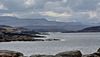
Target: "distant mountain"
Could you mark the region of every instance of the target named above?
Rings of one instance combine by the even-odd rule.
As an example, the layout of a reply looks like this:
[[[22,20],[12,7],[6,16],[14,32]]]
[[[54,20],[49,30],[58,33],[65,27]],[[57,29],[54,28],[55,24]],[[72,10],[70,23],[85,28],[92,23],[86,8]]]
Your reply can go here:
[[[95,26],[93,27],[89,27],[79,31],[83,32],[100,32],[100,26]]]
[[[0,16],[0,22],[11,20],[17,20],[19,18],[15,17],[5,16]]]
[[[40,22],[43,23],[41,22],[46,22],[48,20],[41,18],[43,19],[21,19],[14,17],[9,17],[5,16],[7,17],[2,18],[4,17],[0,17],[0,22],[1,20],[0,25],[7,25],[15,27],[20,27],[32,25],[36,25]],[[2,20],[3,20],[3,21],[2,22]]]
[[[67,22],[69,23],[65,22],[61,22],[53,21],[48,21],[48,20],[44,18],[36,19],[27,19],[29,18],[25,19],[20,19],[16,17],[15,17],[1,16],[0,19],[0,25],[7,25],[15,27],[21,27],[29,29],[44,29],[48,30],[49,28],[49,30],[54,29],[63,30],[61,29],[68,30],[80,30],[84,28],[88,27],[90,26],[79,23],[75,22],[77,23],[73,22]]]

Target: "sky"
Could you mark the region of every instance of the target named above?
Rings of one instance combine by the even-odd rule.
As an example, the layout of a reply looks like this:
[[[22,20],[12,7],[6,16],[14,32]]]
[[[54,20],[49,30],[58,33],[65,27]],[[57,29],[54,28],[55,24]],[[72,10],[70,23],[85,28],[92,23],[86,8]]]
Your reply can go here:
[[[55,21],[66,22],[75,22],[90,23],[96,23],[100,22],[100,0],[0,0],[0,16],[14,16],[20,18],[34,18],[32,19],[37,18],[45,18],[51,21]]]

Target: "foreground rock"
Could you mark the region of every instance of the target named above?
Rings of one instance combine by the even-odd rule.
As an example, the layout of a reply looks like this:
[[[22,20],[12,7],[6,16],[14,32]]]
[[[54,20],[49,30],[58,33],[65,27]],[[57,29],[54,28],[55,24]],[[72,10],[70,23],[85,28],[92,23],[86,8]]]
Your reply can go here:
[[[55,55],[33,55],[29,57],[81,57],[82,55],[80,51],[65,51],[67,52],[62,52]]]
[[[62,57],[81,57],[82,56],[81,52],[77,50],[78,51],[69,51],[63,52],[56,54],[57,57],[61,56]]]
[[[82,54],[79,50],[73,51],[68,51],[59,53],[55,55],[31,55],[30,57],[100,57],[100,49],[99,47],[98,51],[91,54],[83,55]],[[0,57],[28,57],[30,56],[23,56],[23,54],[19,52],[12,51],[6,50],[0,50]]]
[[[100,48],[99,48],[97,52],[100,52]]]
[[[100,57],[100,47],[97,52],[90,54],[84,55],[81,57]]]
[[[0,57],[19,57],[23,56],[23,54],[19,52],[12,51],[6,50],[0,50]]]
[[[92,54],[83,55],[82,57],[100,57],[100,52],[96,52]]]
[[[29,56],[32,57],[56,57],[52,55],[31,55],[33,56]]]
[[[18,56],[21,57],[29,57],[27,56]]]

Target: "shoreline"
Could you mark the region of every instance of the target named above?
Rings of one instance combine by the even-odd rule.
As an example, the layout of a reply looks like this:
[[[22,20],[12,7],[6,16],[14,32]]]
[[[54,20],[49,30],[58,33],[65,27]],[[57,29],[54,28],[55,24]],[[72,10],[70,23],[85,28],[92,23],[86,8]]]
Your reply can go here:
[[[80,50],[68,51],[58,53],[55,55],[48,55],[44,54],[42,55],[38,54],[34,54],[29,56],[24,56],[23,53],[15,51],[5,50],[0,50],[0,57],[100,57],[100,48],[97,50],[98,51],[90,54],[87,54],[83,55]]]
[[[19,41],[25,41],[23,42],[28,41],[62,41],[59,39],[23,39],[21,40],[10,40],[0,41],[1,42],[8,42],[17,41],[21,42]]]

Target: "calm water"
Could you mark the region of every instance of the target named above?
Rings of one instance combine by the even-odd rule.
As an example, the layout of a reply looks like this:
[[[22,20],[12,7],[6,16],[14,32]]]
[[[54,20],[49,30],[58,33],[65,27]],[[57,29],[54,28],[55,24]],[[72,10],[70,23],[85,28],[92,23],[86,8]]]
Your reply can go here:
[[[65,51],[76,50],[80,50],[83,54],[87,54],[91,53],[96,52],[99,47],[100,49],[100,33],[50,33],[50,35],[47,35],[47,38],[56,38],[61,39],[61,41],[57,41],[47,42],[49,41],[43,42],[1,42],[0,45],[0,50],[10,50],[17,51],[21,52],[25,55],[40,54],[54,54]]]

